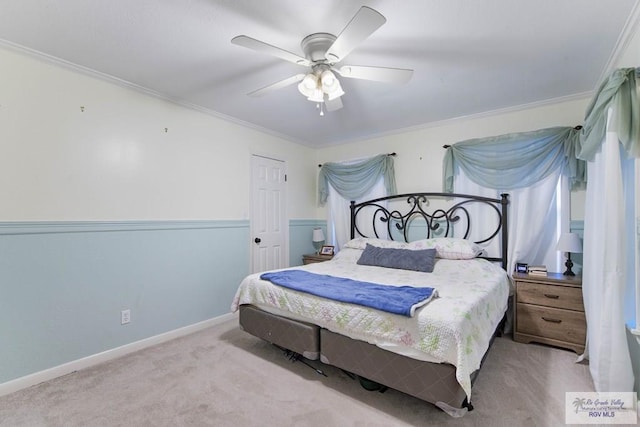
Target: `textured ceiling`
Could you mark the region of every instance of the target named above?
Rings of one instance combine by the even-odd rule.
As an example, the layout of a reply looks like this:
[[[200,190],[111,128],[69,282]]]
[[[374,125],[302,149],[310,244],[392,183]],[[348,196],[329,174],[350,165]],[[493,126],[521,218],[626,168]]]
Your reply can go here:
[[[443,120],[522,105],[575,96],[595,90],[637,0],[568,0],[542,1],[520,0],[385,0],[357,2],[340,0],[234,0],[1,0],[0,5],[0,40],[13,47],[20,47],[90,69],[176,101],[310,146],[321,146],[372,137]],[[303,56],[299,43],[309,33],[326,32],[338,35],[363,4],[385,15],[387,22],[349,54],[342,64],[408,68],[415,70],[410,83],[400,86],[370,81],[340,78],[344,91],[343,108],[320,117],[315,105],[304,98],[293,84],[261,98],[248,97],[246,93],[307,70],[300,66],[229,43],[234,36],[244,34]]]

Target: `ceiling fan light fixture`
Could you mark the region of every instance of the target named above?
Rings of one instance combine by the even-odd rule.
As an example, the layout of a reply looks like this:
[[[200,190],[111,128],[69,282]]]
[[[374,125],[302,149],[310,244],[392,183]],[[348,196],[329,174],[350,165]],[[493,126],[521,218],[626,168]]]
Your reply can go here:
[[[230,42],[259,52],[266,53],[279,58],[308,68],[305,75],[301,73],[249,93],[248,95],[258,97],[274,90],[297,84],[299,92],[309,100],[316,103],[322,116],[324,107],[329,111],[335,111],[343,107],[341,97],[345,94],[339,81],[343,78],[352,78],[399,84],[409,82],[414,70],[395,68],[363,66],[347,66],[336,67],[335,65],[345,59],[348,54],[386,22],[386,18],[378,12],[366,6],[362,6],[336,38],[333,34],[321,32],[307,35],[300,44],[305,57],[298,55],[256,39],[243,35],[234,37]]]

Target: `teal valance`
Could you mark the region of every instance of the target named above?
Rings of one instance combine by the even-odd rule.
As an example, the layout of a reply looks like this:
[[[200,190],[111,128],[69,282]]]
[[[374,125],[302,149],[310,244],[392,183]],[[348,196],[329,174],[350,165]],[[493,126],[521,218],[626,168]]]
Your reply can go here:
[[[515,133],[491,137],[466,140],[448,147],[444,157],[443,172],[443,192],[453,192],[453,182],[456,168],[460,168],[473,181],[485,187],[500,190],[508,190],[527,187],[545,178],[562,167],[563,173],[570,177],[573,189],[581,187],[586,180],[586,168],[583,161],[576,159],[575,154],[577,148],[579,131],[571,127],[554,127],[529,132]]]
[[[318,188],[320,205],[324,205],[327,201],[329,184],[344,198],[348,200],[357,200],[365,196],[382,177],[388,195],[396,194],[396,186],[393,157],[389,155],[383,154],[365,160],[348,163],[326,163],[322,165],[319,174]]]

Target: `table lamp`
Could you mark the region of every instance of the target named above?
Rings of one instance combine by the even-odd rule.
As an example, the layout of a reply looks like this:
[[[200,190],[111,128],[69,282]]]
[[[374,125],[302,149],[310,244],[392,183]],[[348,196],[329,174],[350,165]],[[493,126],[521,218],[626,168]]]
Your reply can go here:
[[[567,252],[567,260],[565,264],[566,270],[563,274],[566,276],[575,276],[575,273],[572,271],[573,263],[571,260],[571,253],[582,253],[582,246],[580,238],[576,233],[562,233],[558,241],[557,246],[557,251]]]
[[[319,254],[320,248],[324,245],[325,241],[325,237],[322,229],[320,228],[314,228],[313,231],[312,238],[313,244],[316,250],[316,254]]]

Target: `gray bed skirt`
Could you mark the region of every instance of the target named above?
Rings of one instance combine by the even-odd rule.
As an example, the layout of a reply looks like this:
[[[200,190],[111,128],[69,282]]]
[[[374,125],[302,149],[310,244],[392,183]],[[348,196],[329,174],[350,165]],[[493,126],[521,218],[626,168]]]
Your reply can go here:
[[[466,400],[466,395],[456,379],[456,368],[452,365],[444,363],[434,363],[421,361],[387,351],[371,344],[335,333],[312,324],[294,320],[268,313],[250,305],[241,305],[239,320],[241,329],[255,336],[284,348],[300,354],[311,360],[320,359],[323,363],[328,364],[434,404],[442,408],[460,409],[469,407]],[[472,381],[477,374],[477,370],[472,376]]]

